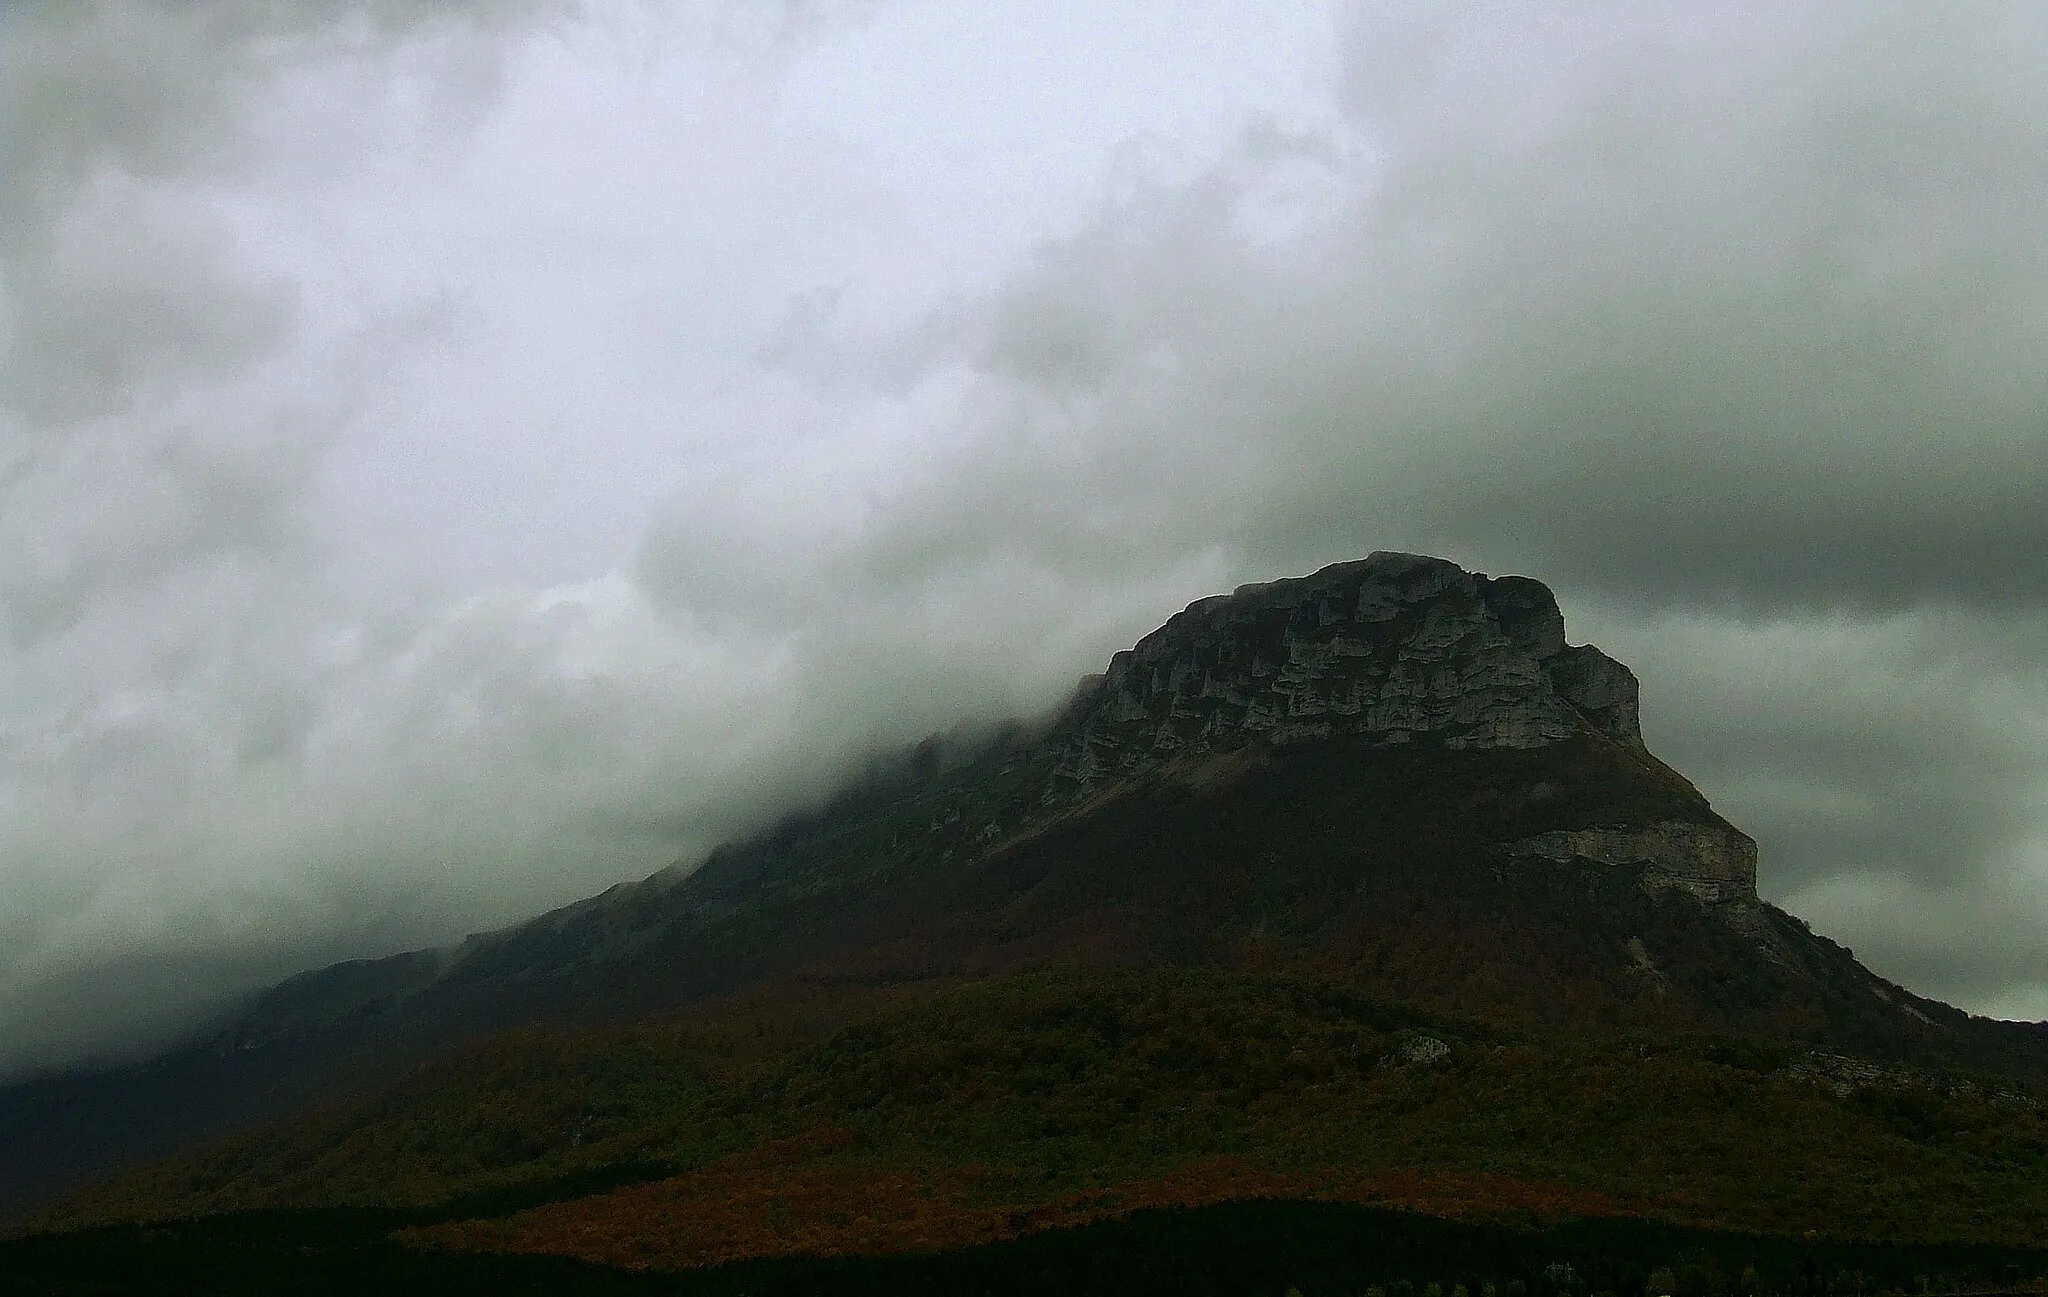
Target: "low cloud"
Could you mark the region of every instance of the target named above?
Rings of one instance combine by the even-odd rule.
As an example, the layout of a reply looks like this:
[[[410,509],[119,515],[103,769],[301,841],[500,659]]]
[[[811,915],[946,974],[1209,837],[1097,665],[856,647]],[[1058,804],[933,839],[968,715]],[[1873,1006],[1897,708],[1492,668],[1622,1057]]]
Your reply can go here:
[[[445,940],[695,853],[830,782],[862,738],[851,734],[806,765],[790,721],[749,696],[773,672],[778,646],[758,638],[727,642],[662,622],[632,585],[612,576],[561,585],[451,590],[430,555],[361,532],[329,489],[336,451],[384,425],[455,323],[445,289],[428,280],[391,299],[321,300],[260,219],[273,189],[313,199],[392,147],[452,158],[486,125],[506,64],[534,40],[578,30],[602,40],[704,39],[743,59],[766,60],[825,29],[840,5],[587,6],[567,0],[480,0],[458,5],[230,2],[193,7],[99,0],[10,6],[0,16],[10,70],[0,89],[0,507],[0,1073],[147,1052],[251,989],[305,964]]]

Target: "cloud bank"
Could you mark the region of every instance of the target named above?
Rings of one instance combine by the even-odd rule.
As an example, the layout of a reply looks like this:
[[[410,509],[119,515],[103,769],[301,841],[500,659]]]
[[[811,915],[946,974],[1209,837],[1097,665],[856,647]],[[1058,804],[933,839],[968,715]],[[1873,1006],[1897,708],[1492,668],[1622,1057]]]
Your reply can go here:
[[[250,4],[191,9],[131,4],[16,6],[0,16],[0,147],[0,1072],[148,1048],[254,983],[307,963],[450,938],[668,863],[822,791],[873,747],[1040,705],[1192,597],[1383,548],[1418,549],[1551,582],[1573,626],[1643,676],[1648,738],[1763,844],[1763,888],[1896,979],[1984,1011],[2048,1015],[2048,520],[2048,248],[2034,219],[2048,184],[2048,21],[2021,3],[1943,12],[1875,4],[1300,7],[1250,23],[1218,5],[974,20],[923,7]]]

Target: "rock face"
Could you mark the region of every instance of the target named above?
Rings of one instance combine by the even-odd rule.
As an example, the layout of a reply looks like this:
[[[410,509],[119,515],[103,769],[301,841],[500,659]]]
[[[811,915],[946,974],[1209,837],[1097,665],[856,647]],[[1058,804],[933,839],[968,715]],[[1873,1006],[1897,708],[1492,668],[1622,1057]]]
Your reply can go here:
[[[1630,669],[1590,645],[1567,646],[1562,614],[1547,586],[1525,577],[1491,578],[1433,557],[1383,552],[1301,578],[1251,586],[1197,602],[1112,661],[1106,674],[1079,697],[1057,775],[1085,788],[1174,755],[1234,747],[1255,739],[1284,744],[1350,735],[1388,746],[1424,742],[1450,749],[1531,749],[1591,736],[1648,759],[1639,728],[1638,683]],[[1755,897],[1755,844],[1719,820],[1607,826],[1504,844],[1508,855],[1640,867],[1647,886],[1676,886],[1707,902]]]
[[[1582,861],[1641,869],[1644,886],[1652,892],[1675,887],[1706,903],[1754,899],[1757,854],[1754,840],[1725,826],[1678,821],[1664,821],[1644,826],[1554,831],[1509,843],[1505,849],[1511,857],[1535,858],[1557,862]]]
[[[1282,742],[1359,733],[1392,745],[1427,736],[1451,748],[1540,747],[1590,730],[1641,749],[1637,718],[1637,682],[1628,669],[1590,646],[1566,647],[1563,618],[1548,588],[1524,577],[1489,578],[1440,559],[1384,552],[1303,578],[1253,586],[1199,601],[1115,659],[1084,705],[1071,773],[1084,779],[1158,755],[1254,735]]]

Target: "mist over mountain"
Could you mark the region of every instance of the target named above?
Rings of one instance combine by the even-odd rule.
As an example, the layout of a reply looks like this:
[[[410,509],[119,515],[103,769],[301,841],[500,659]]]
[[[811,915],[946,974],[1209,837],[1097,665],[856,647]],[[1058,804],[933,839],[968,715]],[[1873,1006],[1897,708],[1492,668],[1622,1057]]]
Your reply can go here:
[[[150,1055],[298,969],[462,942],[815,808],[878,753],[1056,706],[1075,679],[1200,594],[1393,547],[1544,576],[1589,638],[1651,682],[1646,741],[1760,844],[1763,898],[1812,920],[1890,980],[1986,1014],[2048,1016],[2048,658],[2042,204],[2048,37],[2035,4],[1539,5],[1149,3],[1033,9],[711,0],[478,0],[441,4],[49,2],[0,9],[0,1076]]]
[[[279,984],[234,1020],[157,1058],[121,1069],[41,1078],[0,1091],[0,1190],[18,1209],[95,1175],[372,1090],[492,1032],[749,1018],[772,1040],[858,1020],[960,985],[1052,970],[1195,969],[1313,979],[1418,1011],[1565,1039],[1681,1039],[1704,1035],[1915,1075],[1976,1074],[2026,1088],[2048,1084],[2048,1027],[1978,1019],[1889,982],[1758,894],[1758,846],[1644,744],[1637,676],[1592,645],[1569,645],[1558,603],[1539,581],[1475,574],[1441,558],[1384,553],[1196,602],[1087,679],[1059,713],[949,742],[934,739],[874,766],[819,808],[719,848],[698,868],[676,867],[459,945],[313,970]]]

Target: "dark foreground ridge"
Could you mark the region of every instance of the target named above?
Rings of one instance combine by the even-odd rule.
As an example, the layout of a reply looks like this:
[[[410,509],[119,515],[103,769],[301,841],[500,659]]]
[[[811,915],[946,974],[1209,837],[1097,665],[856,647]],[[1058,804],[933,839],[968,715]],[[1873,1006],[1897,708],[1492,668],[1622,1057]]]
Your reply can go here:
[[[0,1092],[0,1210],[19,1210],[104,1171],[381,1086],[460,1043],[526,1024],[613,1026],[658,1015],[748,1012],[789,1032],[824,1031],[955,984],[1046,969],[1187,968],[1286,973],[1475,1022],[1581,1040],[1711,1034],[1822,1054],[1840,1075],[1971,1072],[2030,1087],[2048,1080],[2044,1029],[1978,1020],[1887,983],[1755,893],[1756,847],[1642,744],[1636,677],[1592,646],[1568,646],[1556,601],[1538,581],[1472,573],[1437,558],[1379,555],[1196,603],[1112,661],[1059,715],[970,744],[929,743],[876,769],[828,806],[718,851],[694,873],[676,868],[457,947],[331,967],[284,982],[227,1029],[134,1068],[42,1079]]]

